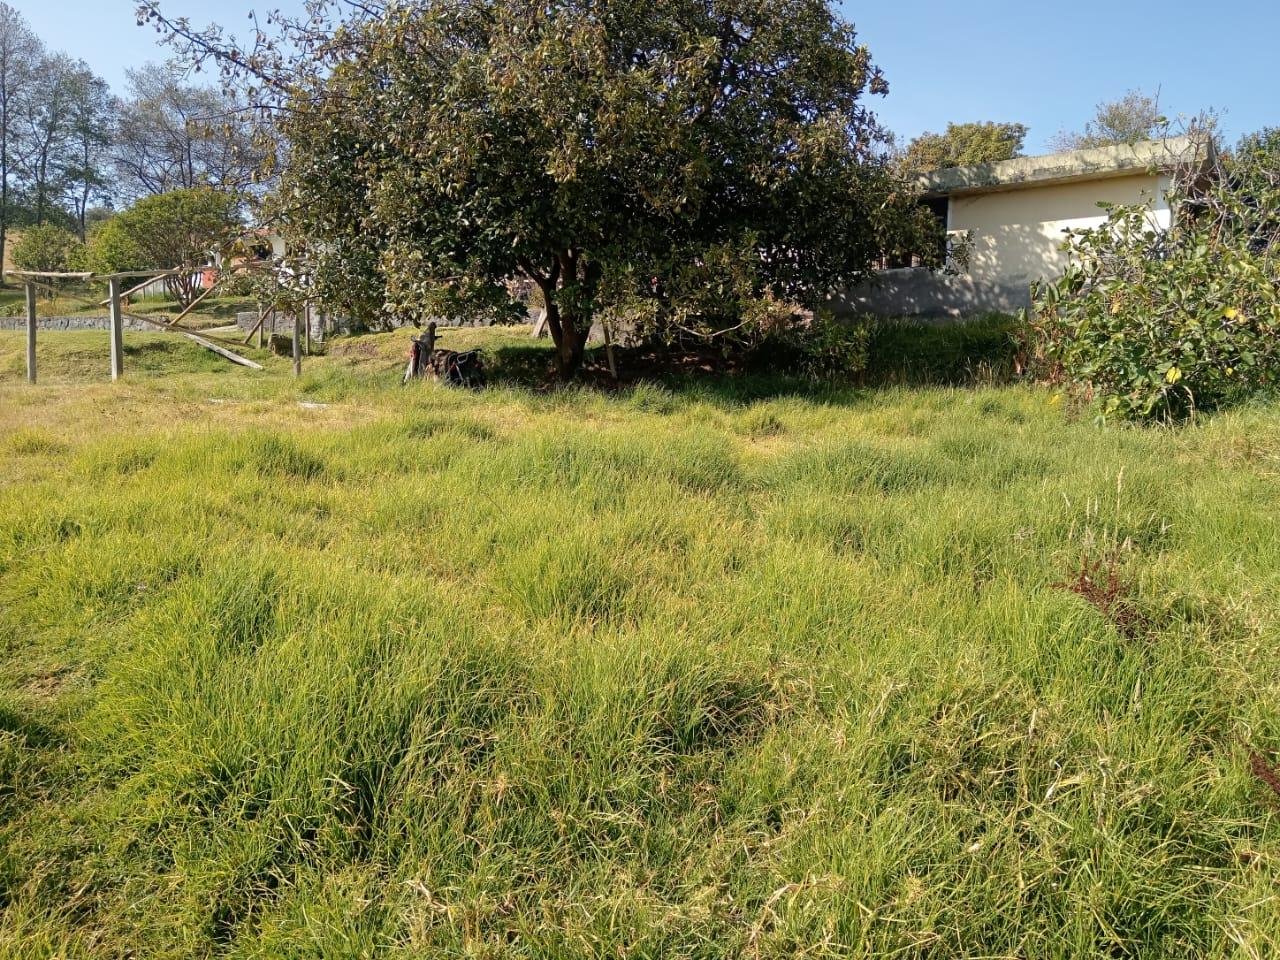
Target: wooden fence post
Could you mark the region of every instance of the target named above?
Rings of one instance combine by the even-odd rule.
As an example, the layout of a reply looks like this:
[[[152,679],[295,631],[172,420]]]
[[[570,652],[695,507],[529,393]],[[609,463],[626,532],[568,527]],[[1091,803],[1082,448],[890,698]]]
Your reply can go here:
[[[121,283],[119,278],[112,277],[108,279],[109,287],[109,313],[111,369],[112,381],[118,380],[123,374],[123,321],[121,303]]]
[[[34,384],[37,378],[36,363],[36,350],[37,318],[36,313],[37,293],[36,286],[28,281],[25,285],[26,311],[26,343],[27,377],[28,382]]]
[[[313,313],[311,303],[307,302],[304,307],[305,345],[305,352],[308,357],[311,355],[312,323]]]
[[[300,377],[301,373],[302,341],[302,323],[303,309],[295,305],[294,314],[294,328],[292,348],[293,365],[295,378]]]

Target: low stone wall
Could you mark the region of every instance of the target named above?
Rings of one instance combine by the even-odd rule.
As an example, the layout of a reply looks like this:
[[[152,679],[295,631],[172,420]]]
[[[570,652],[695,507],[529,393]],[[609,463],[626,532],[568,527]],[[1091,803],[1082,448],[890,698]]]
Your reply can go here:
[[[105,316],[87,316],[37,317],[37,327],[39,331],[109,330],[109,319]],[[26,317],[0,317],[0,330],[26,330]],[[156,329],[151,325],[125,317],[123,321],[123,330],[141,330]]]

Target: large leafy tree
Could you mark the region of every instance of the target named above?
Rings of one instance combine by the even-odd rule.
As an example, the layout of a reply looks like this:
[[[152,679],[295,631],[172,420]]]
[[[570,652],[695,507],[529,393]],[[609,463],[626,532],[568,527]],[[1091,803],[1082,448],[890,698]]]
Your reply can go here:
[[[314,278],[322,290],[412,316],[461,311],[496,313],[513,310],[509,280],[523,274],[541,289],[562,376],[578,370],[589,328],[602,311],[667,331],[715,332],[739,328],[778,302],[817,307],[834,291],[864,279],[885,249],[932,248],[922,234],[935,228],[884,158],[885,136],[866,104],[867,95],[887,92],[886,82],[854,32],[823,0],[553,0],[436,0],[362,10],[357,20],[318,38],[307,20],[316,56],[296,59],[286,71],[279,52],[233,50],[215,32],[198,34],[145,5],[142,12],[172,29],[191,53],[214,53],[257,76],[257,93],[275,94],[288,147],[279,196],[282,221],[315,255]]]
[[[200,292],[199,269],[215,262],[220,251],[235,239],[240,229],[239,202],[232,196],[205,186],[144,197],[91,233],[87,254],[90,268],[99,272],[131,270],[178,270],[177,274],[165,281],[169,289],[182,306],[189,305]]]
[[[85,95],[92,74],[84,63],[75,61],[64,54],[53,54],[42,58],[34,67],[33,83],[39,94],[28,98],[23,105],[19,126],[18,169],[27,190],[35,224],[42,225],[51,218],[62,219],[62,211],[56,207],[67,187],[67,167],[72,158],[75,135],[74,127],[79,110],[78,103]]]
[[[903,154],[903,163],[908,170],[921,172],[980,163],[1008,160],[1021,155],[1028,129],[1021,123],[972,122],[959,124],[949,123],[944,134],[927,132],[911,141]]]
[[[62,170],[64,197],[69,206],[80,238],[86,239],[93,202],[111,199],[115,184],[109,174],[109,163],[115,112],[118,106],[106,82],[86,70],[80,70],[73,76],[74,92],[68,132],[62,158]]]
[[[1051,139],[1050,147],[1060,150],[1069,150],[1138,143],[1160,138],[1167,121],[1160,110],[1157,96],[1148,95],[1138,91],[1130,91],[1121,98],[1097,104],[1094,117],[1080,132],[1061,132]]]
[[[21,114],[36,92],[35,80],[37,68],[44,56],[44,47],[18,11],[6,3],[0,2],[0,261],[4,255],[9,227],[12,219],[11,202],[12,183],[16,167],[19,142],[18,125]]]

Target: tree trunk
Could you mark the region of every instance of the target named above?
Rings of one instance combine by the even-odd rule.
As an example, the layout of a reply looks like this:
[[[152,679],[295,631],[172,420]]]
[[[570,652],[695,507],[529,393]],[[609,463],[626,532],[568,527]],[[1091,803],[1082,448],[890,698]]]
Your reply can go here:
[[[0,270],[2,270],[7,241],[9,210],[8,204],[9,182],[9,113],[8,68],[7,63],[3,68],[3,77],[0,81],[3,85],[0,95],[0,156]],[[4,286],[5,278],[0,272],[0,286]]]
[[[47,188],[47,168],[48,146],[47,142],[42,145],[37,170],[37,181],[36,185],[37,199],[36,222],[38,226],[44,225]]]
[[[80,192],[78,215],[79,238],[82,243],[87,242],[87,205],[90,193],[90,143],[87,135],[82,138],[82,165],[81,170],[82,180]]]
[[[570,317],[562,314],[551,292],[544,289],[544,298],[546,314],[546,323],[556,350],[557,373],[560,379],[565,382],[571,381],[579,371],[583,360],[586,338],[582,325]]]
[[[599,273],[590,264],[586,265],[583,278],[578,275],[583,263],[579,255],[569,249],[555,253],[549,270],[542,270],[528,259],[522,262],[523,269],[537,284],[542,292],[545,310],[545,323],[556,349],[557,374],[565,383],[575,378],[581,368],[588,336],[591,326],[591,310],[582,310],[582,304],[592,302],[589,298],[583,298],[580,284],[585,281],[593,287]],[[562,310],[562,304],[568,304],[571,310]]]
[[[582,365],[587,337],[582,325],[569,318],[562,318],[562,342],[558,346],[558,371],[562,380],[568,381],[576,377]]]
[[[200,281],[192,277],[200,278],[204,275],[199,270],[193,274],[183,268],[181,272],[167,279],[165,285],[181,307],[185,309],[190,306],[196,296]]]

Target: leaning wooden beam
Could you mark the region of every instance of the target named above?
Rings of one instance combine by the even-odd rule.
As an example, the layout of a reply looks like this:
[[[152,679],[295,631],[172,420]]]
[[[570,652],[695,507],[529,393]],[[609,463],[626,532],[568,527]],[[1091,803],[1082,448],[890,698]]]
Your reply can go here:
[[[177,332],[203,347],[212,351],[235,363],[257,370],[264,370],[261,365],[249,359],[234,353],[208,340],[185,328],[175,328],[162,321],[136,314],[126,314],[131,319],[148,323],[167,331]]]
[[[190,333],[183,333],[188,339],[234,363],[256,370],[263,370],[262,365],[211,342],[197,335]]]
[[[150,316],[134,313],[127,312],[122,315],[127,319],[151,325],[162,330],[187,334],[193,334],[197,332],[189,328],[179,326],[177,327],[171,325],[166,321],[156,319]]]
[[[261,308],[259,311],[258,319],[255,325],[249,331],[242,343],[247,345],[255,334],[261,330],[268,312],[266,308]]]
[[[175,318],[167,324],[172,327],[175,326],[202,302],[207,297],[213,292],[214,287],[210,287],[205,290]]]

